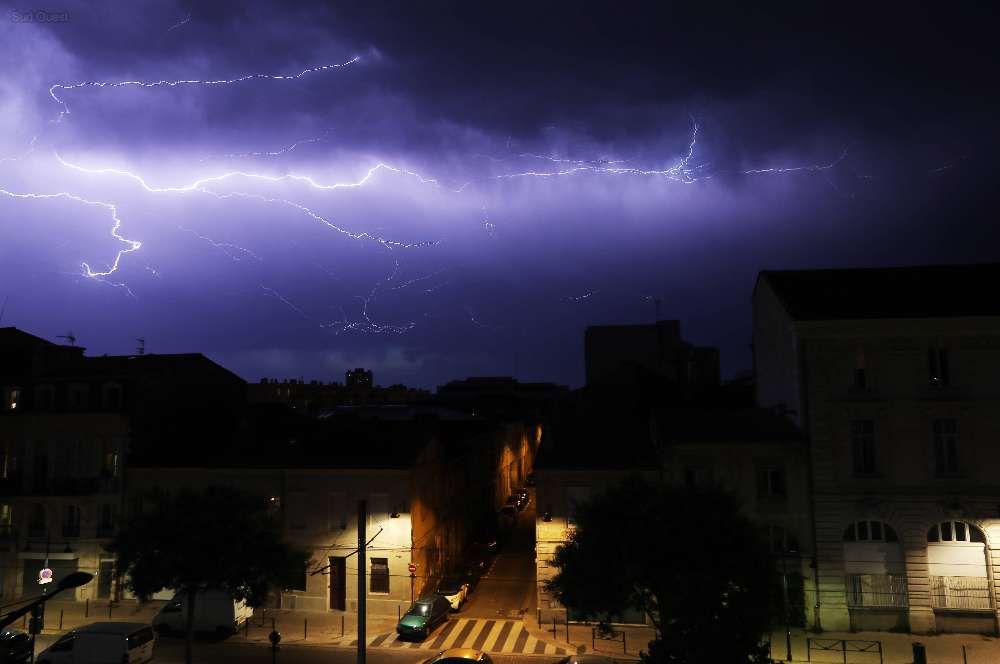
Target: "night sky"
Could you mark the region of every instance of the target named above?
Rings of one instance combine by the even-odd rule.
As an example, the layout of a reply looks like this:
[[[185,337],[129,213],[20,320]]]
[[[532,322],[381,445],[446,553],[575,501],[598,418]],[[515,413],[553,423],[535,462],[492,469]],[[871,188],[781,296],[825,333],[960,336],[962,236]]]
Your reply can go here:
[[[467,375],[503,375],[581,385],[583,330],[589,324],[653,322],[656,316],[680,319],[687,340],[721,347],[724,375],[750,367],[750,295],[758,270],[1000,260],[997,239],[998,61],[994,18],[971,3],[897,3],[719,3],[562,2],[234,3],[60,3],[0,6],[0,303],[6,301],[2,322],[53,340],[71,331],[91,354],[131,354],[142,336],[148,352],[203,352],[252,382],[262,376],[341,380],[347,367],[371,367],[378,382],[430,386]]]

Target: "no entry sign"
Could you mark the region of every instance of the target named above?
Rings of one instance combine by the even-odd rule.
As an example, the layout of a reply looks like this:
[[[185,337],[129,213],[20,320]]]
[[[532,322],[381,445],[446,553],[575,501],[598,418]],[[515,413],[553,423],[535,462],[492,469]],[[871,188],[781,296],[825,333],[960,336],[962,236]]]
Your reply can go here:
[[[412,562],[408,564],[408,569],[411,574],[415,573],[417,569],[417,564]]]

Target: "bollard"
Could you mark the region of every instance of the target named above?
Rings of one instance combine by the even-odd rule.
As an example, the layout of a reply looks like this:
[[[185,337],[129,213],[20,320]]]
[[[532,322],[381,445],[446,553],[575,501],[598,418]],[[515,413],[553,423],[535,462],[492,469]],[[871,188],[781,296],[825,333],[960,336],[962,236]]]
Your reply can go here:
[[[308,622],[307,618],[304,618],[304,637],[303,635],[304,640],[307,640],[307,635],[308,631],[307,626],[308,628]]]
[[[85,618],[89,618],[89,598],[85,598]]]
[[[112,609],[113,605],[111,601],[109,601],[108,608],[108,620],[110,621],[112,617]]]
[[[341,636],[342,638],[345,634],[345,617],[343,614],[341,617]]]
[[[401,609],[400,605],[397,605],[397,622],[401,620]]]
[[[569,633],[569,628],[568,617],[567,615],[566,628],[566,642],[568,643],[570,642]]]
[[[245,619],[244,624],[244,638],[248,640],[248,633],[250,620],[249,619]]]
[[[61,632],[63,629],[63,621],[64,611],[62,608],[60,611],[59,628]]]
[[[927,664],[925,645],[919,642],[912,642],[913,660],[913,664]]]
[[[26,629],[27,623],[27,615],[25,615],[22,624],[22,629]]]
[[[966,647],[965,645],[962,645],[963,664],[968,664],[967,656]]]
[[[626,634],[623,629],[622,633],[623,645],[623,654],[627,652],[626,645]]]

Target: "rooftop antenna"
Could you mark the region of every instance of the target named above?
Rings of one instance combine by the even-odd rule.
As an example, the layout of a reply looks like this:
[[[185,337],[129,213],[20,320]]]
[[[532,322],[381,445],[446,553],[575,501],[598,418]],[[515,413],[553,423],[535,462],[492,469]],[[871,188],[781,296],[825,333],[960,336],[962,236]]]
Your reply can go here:
[[[2,306],[0,306],[0,322],[2,322],[5,310],[9,297],[10,296],[5,296],[4,301]]]
[[[58,336],[55,338],[66,339],[70,346],[75,346],[76,340],[77,339],[72,331],[68,331],[65,335],[56,335]]]
[[[139,344],[136,349],[138,356],[143,356],[145,351],[145,338],[137,338],[136,340]]]

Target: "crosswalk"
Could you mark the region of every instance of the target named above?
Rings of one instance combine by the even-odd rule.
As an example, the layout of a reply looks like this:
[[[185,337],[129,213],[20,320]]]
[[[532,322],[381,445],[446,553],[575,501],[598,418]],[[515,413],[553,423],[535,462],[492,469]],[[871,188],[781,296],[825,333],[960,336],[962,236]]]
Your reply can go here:
[[[560,655],[564,656],[569,654],[566,649],[555,644],[532,636],[524,626],[523,621],[480,619],[453,619],[421,642],[415,642],[398,640],[395,633],[385,633],[366,639],[367,646],[371,648],[402,648],[440,651],[452,648],[471,648],[496,653]],[[346,640],[340,644],[356,647],[357,639],[349,642]]]

